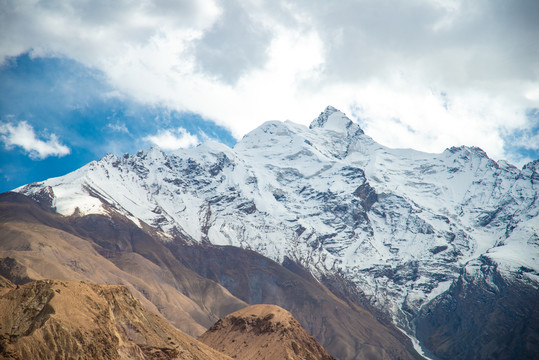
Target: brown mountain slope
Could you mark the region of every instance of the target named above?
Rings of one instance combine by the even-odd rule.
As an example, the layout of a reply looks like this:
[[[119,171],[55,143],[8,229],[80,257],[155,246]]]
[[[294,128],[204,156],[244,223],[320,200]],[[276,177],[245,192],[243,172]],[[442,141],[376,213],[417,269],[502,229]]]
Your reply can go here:
[[[245,360],[272,360],[276,359],[289,360],[309,359],[314,360],[335,360],[317,341],[304,330],[296,319],[286,310],[274,305],[260,304],[262,305],[253,305],[237,311],[220,320],[201,336],[199,340],[217,350],[234,358]]]
[[[206,245],[188,245],[180,239],[163,241],[154,230],[146,226],[142,229],[111,210],[111,216],[96,215],[64,217],[39,207],[36,202],[18,194],[0,194],[0,273],[21,285],[30,279],[52,278],[124,285],[151,311],[160,313],[175,326],[191,335],[198,336],[220,318],[249,304],[274,303],[292,312],[305,329],[319,340],[332,355],[342,360],[355,359],[416,359],[420,357],[413,349],[409,340],[391,324],[380,320],[367,309],[359,297],[351,297],[340,289],[333,293],[306,272],[292,266],[285,267],[254,252],[237,248]],[[215,283],[221,283],[227,290]]]
[[[112,214],[108,216],[101,215],[64,217],[41,208],[33,201],[18,194],[6,193],[0,195],[0,273],[20,285],[32,279],[54,279],[125,285],[150,311],[161,314],[175,326],[193,336],[200,335],[219,318],[247,305],[218,284],[202,277],[182,265],[159,240],[144,231],[125,218]]]
[[[0,357],[4,359],[40,359],[63,358],[92,359],[231,359],[177,330],[161,318],[145,309],[124,286],[90,284],[81,282],[39,280],[10,290],[0,297]]]
[[[276,304],[291,312],[304,328],[320,342],[330,354],[341,360],[350,359],[358,360],[363,359],[418,359],[422,358],[413,348],[409,339],[389,322],[379,319],[364,307],[358,296],[354,297],[342,291],[338,293],[346,297],[338,297],[317,281],[306,271],[288,260],[287,268],[252,251],[227,246],[223,247],[209,246],[183,246],[178,243],[170,243],[166,245],[186,264],[201,275],[219,282],[233,294],[248,303],[255,304],[265,303]],[[331,279],[332,285],[337,286],[336,279]]]

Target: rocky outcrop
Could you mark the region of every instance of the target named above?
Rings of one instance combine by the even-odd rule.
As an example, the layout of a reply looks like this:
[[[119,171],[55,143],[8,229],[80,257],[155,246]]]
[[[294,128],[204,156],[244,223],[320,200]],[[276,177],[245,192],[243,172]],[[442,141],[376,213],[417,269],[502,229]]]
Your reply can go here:
[[[277,306],[264,304],[250,306],[233,313],[220,320],[199,337],[200,341],[236,359],[249,360],[270,360],[277,359],[298,360],[302,359],[323,360],[334,360],[317,341],[304,330],[296,319],[287,311]]]
[[[160,317],[148,311],[131,294],[125,286],[101,285],[66,281],[40,280],[11,289],[0,297],[0,358],[5,359],[45,359],[58,358],[97,359],[161,359],[165,360],[180,359],[220,359],[225,360],[230,358],[208,347],[176,329]]]

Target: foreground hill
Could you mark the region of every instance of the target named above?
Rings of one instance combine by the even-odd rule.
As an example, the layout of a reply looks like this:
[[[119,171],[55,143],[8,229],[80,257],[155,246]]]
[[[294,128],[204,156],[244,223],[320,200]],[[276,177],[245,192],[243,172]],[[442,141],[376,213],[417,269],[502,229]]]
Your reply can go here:
[[[97,359],[166,359],[231,360],[228,356],[222,354],[201,343],[176,329],[160,317],[148,311],[130,293],[125,286],[101,285],[67,281],[42,280],[15,287],[5,283],[0,300],[0,358],[5,359],[45,359],[58,358]]]
[[[334,360],[317,341],[304,330],[296,319],[287,311],[275,305],[259,304],[261,305],[253,305],[237,311],[220,320],[207,331],[199,337],[200,341],[234,358],[245,360],[271,360],[276,359],[299,360],[307,359],[316,360]]]

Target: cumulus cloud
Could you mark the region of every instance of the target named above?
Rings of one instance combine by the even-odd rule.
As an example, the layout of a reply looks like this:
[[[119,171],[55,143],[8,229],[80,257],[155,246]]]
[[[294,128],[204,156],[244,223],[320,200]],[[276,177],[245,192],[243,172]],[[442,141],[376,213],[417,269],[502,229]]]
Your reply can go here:
[[[59,1],[38,0],[30,1],[7,0],[1,3],[0,21],[1,36],[0,57],[12,56],[32,49],[36,55],[44,55],[59,54],[66,55],[86,64],[104,66],[111,60],[132,48],[140,48],[146,46],[165,33],[181,34],[182,38],[189,39],[213,23],[220,11],[212,0],[191,1],[187,0],[174,1],[158,0],[135,2],[126,0],[112,1],[103,0]]]
[[[7,149],[16,146],[21,147],[33,159],[44,159],[50,156],[56,156],[61,157],[70,153],[69,147],[61,144],[54,133],[44,137],[44,140],[40,139],[37,137],[33,127],[26,122],[24,121],[15,124],[9,123],[0,124],[0,138]]]
[[[200,142],[197,136],[193,135],[188,132],[183,128],[179,128],[175,129],[161,130],[155,135],[151,135],[143,138],[144,141],[149,142],[157,146],[163,150],[167,151],[171,151],[183,148],[187,148],[195,146],[199,144]]]
[[[271,32],[251,14],[236,1],[229,1],[223,11],[221,16],[211,28],[199,39],[193,43],[195,60],[201,71],[212,75],[226,83],[234,84],[243,75],[257,68],[267,60],[266,52],[271,38]]]
[[[110,1],[7,1],[0,5],[0,57],[14,56],[31,49],[33,56],[67,56],[103,72],[116,90],[143,103],[163,105],[173,110],[194,112],[229,128],[238,138],[264,121],[270,119],[287,119],[306,124],[330,103],[358,119],[369,135],[386,145],[436,152],[453,145],[478,145],[496,158],[509,157],[506,135],[531,126],[526,111],[539,105],[539,23],[535,17],[539,12],[539,2],[532,0],[508,1],[423,0],[401,1],[356,0],[330,1],[181,1],[149,0],[144,2]]]

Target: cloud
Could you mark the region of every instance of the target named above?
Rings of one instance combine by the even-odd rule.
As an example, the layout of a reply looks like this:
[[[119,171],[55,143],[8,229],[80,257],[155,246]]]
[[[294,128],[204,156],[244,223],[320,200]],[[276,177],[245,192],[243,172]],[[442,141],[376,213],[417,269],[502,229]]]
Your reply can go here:
[[[127,127],[124,123],[117,122],[115,123],[108,123],[106,127],[112,131],[122,133],[129,134],[129,131]]]
[[[187,38],[191,38],[214,22],[215,17],[219,15],[219,10],[212,0],[203,0],[194,2],[187,0],[180,1],[160,0],[137,2],[122,0],[112,2],[104,0],[90,1],[23,1],[9,0],[2,2],[0,16],[2,43],[0,50],[0,57],[17,55],[31,49],[37,54],[64,54],[86,64],[93,63],[103,66],[112,59],[133,48],[146,46],[163,33],[178,33]]]
[[[0,5],[0,57],[15,56],[31,49],[33,56],[65,56],[102,71],[115,91],[144,104],[164,106],[172,110],[194,112],[229,128],[237,138],[269,119],[289,119],[307,125],[325,105],[331,104],[358,117],[366,132],[376,140],[393,147],[409,147],[436,153],[452,145],[479,145],[495,158],[510,157],[507,134],[513,134],[530,126],[525,113],[539,103],[539,24],[536,20],[539,4],[536,0],[507,1],[423,0],[391,1],[365,0],[321,1],[181,1],[149,0],[144,2],[116,1],[30,2],[8,1]]]
[[[70,153],[70,148],[59,143],[57,136],[55,134],[51,134],[43,140],[36,137],[33,127],[26,122],[23,121],[16,124],[9,123],[1,124],[0,127],[0,138],[7,149],[16,146],[23,148],[25,152],[27,152],[32,159],[44,159],[50,156],[56,156],[61,157]]]
[[[183,148],[187,148],[195,146],[199,144],[200,142],[197,136],[191,134],[181,127],[176,129],[161,130],[155,135],[151,135],[143,138],[143,141],[149,142],[157,146],[161,149],[167,151],[171,151]]]
[[[204,33],[202,37],[193,43],[195,60],[200,70],[216,77],[226,83],[234,84],[245,74],[259,67],[268,60],[267,51],[271,38],[271,31],[267,29],[251,14],[236,1],[228,1],[220,17],[210,29]]]

